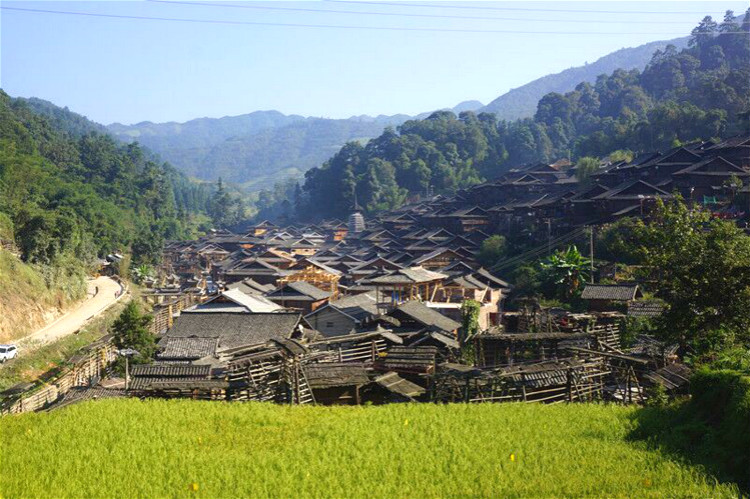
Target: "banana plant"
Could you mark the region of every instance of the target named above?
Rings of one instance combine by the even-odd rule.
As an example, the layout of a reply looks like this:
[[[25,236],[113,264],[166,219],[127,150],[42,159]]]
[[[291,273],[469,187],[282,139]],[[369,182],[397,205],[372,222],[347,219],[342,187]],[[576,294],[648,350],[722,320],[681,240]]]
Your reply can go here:
[[[542,269],[549,280],[553,282],[558,289],[562,291],[562,295],[566,298],[570,298],[578,294],[583,284],[589,277],[589,268],[591,260],[583,256],[574,244],[565,250],[557,251],[540,263]]]

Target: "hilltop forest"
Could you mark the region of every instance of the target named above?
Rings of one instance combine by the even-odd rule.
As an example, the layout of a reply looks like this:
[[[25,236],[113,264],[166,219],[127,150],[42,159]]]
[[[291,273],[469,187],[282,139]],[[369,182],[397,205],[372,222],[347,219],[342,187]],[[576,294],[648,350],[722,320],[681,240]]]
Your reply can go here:
[[[165,239],[191,237],[197,221],[196,214],[208,211],[212,194],[168,165],[155,162],[151,154],[135,144],[123,145],[102,132],[102,128],[81,116],[38,100],[13,99],[0,90],[0,242],[11,243],[17,247],[24,261],[60,273],[79,274],[97,258],[118,250],[131,252],[134,263],[153,263],[158,259]]]
[[[420,195],[452,192],[499,175],[511,167],[530,162],[553,161],[560,158],[603,157],[613,151],[626,149],[635,153],[666,148],[688,141],[734,135],[747,129],[750,88],[750,13],[749,9],[740,22],[729,10],[721,24],[706,16],[693,31],[687,48],[680,50],[673,46],[657,50],[644,70],[617,70],[610,74],[599,76],[594,84],[582,82],[572,92],[547,94],[539,101],[535,117],[510,122],[497,120],[494,114],[440,111],[423,120],[409,120],[396,129],[391,128],[365,145],[355,142],[348,143],[326,163],[307,172],[301,189],[292,185],[277,190],[275,197],[266,194],[265,213],[278,212],[289,217],[306,218],[345,217],[357,201],[367,213],[373,213],[395,208]]]

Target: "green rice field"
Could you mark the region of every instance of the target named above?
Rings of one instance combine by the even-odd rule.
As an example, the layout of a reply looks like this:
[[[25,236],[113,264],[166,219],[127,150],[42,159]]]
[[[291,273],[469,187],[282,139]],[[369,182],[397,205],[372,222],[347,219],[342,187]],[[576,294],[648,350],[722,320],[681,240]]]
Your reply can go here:
[[[734,485],[719,484],[701,471],[629,438],[637,409],[606,405],[548,405],[528,404],[435,405],[423,404],[353,407],[297,407],[250,403],[110,399],[83,403],[53,412],[0,418],[0,496],[4,498],[400,498],[738,498]]]

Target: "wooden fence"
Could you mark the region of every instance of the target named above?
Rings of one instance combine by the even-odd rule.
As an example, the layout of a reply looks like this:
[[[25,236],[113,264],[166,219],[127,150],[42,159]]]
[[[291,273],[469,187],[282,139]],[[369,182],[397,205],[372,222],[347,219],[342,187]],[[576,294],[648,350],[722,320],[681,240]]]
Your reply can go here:
[[[74,387],[93,386],[103,375],[105,371],[116,359],[116,347],[112,344],[110,336],[105,338],[87,347],[69,360],[67,365],[61,368],[48,379],[19,394],[13,396],[0,403],[0,414],[16,414],[40,410],[60,399],[64,395]]]
[[[152,313],[153,317],[150,327],[152,333],[156,335],[162,334],[173,326],[174,317],[186,309],[202,301],[202,296],[191,294],[183,294],[167,302],[154,305]]]

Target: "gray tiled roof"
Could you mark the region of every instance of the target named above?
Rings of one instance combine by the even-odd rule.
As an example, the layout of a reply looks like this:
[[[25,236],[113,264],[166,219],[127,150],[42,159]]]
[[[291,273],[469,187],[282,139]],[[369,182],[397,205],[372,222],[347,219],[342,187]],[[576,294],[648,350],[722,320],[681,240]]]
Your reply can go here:
[[[456,330],[461,327],[461,324],[443,315],[439,312],[428,307],[420,301],[413,300],[400,304],[396,310],[410,317],[414,320],[426,326],[447,332],[451,332]]]
[[[210,375],[211,369],[209,365],[173,364],[148,364],[146,365],[136,365],[131,367],[131,375],[135,377],[201,377],[206,377]]]
[[[614,285],[592,284],[588,284],[584,289],[581,296],[582,299],[593,300],[602,300],[625,301],[635,300],[638,290],[638,285]]]
[[[388,372],[378,377],[374,381],[379,385],[388,390],[394,393],[402,395],[410,398],[417,397],[425,393],[425,389],[424,388],[401,377],[395,372]]]
[[[357,320],[361,320],[371,316],[377,315],[378,312],[376,304],[375,291],[365,293],[346,297],[330,303],[330,306],[350,316]]]
[[[308,383],[311,388],[323,388],[356,385],[363,385],[369,383],[369,378],[363,364],[355,363],[320,363],[316,364],[309,364],[303,368]]]
[[[278,289],[266,295],[270,299],[308,300],[316,301],[325,299],[330,297],[331,293],[320,289],[312,284],[305,281],[297,281],[287,283]]]
[[[164,337],[159,344],[161,350],[156,356],[161,359],[197,359],[215,354],[218,338],[214,337]]]
[[[664,304],[658,301],[651,300],[632,301],[628,306],[627,315],[635,317],[655,317],[661,315],[664,309]]]
[[[272,339],[283,339],[291,337],[301,317],[299,313],[286,313],[280,312],[255,314],[230,312],[183,312],[176,320],[174,326],[166,333],[166,337],[219,337],[218,350],[264,343]]]

